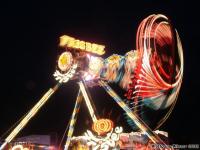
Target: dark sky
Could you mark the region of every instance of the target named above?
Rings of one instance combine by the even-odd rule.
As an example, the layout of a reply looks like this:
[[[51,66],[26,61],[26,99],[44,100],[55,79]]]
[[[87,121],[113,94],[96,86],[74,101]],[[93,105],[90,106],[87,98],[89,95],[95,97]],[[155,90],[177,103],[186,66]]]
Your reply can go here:
[[[0,4],[0,49],[1,53],[0,58],[1,68],[0,117],[0,136],[5,132],[30,109],[49,88],[54,86],[56,82],[52,76],[55,70],[57,57],[63,51],[58,47],[59,37],[64,34],[70,35],[84,40],[106,45],[106,53],[105,57],[114,53],[123,54],[129,50],[135,48],[135,38],[138,25],[144,18],[151,14],[161,13],[169,16],[180,35],[184,50],[185,66],[183,83],[176,107],[171,116],[161,128],[162,129],[169,132],[174,143],[199,143],[200,139],[198,133],[200,124],[198,115],[199,111],[199,86],[200,82],[199,77],[199,32],[199,18],[198,14],[199,10],[198,5],[190,1],[186,2],[180,1],[181,2],[146,1],[140,0],[131,2],[121,1],[120,3],[115,1],[109,3],[102,0],[98,2],[77,2],[58,2],[54,3],[50,2],[43,3],[39,2],[10,2]],[[19,136],[31,134],[57,134],[60,139],[64,131],[73,109],[75,99],[78,89],[76,82],[70,82],[61,87],[58,91],[22,131]],[[122,113],[120,109],[101,89],[92,89],[92,96],[101,116],[112,110],[111,118],[115,118],[114,112]],[[83,105],[75,134],[81,134],[87,126],[89,128],[91,120],[86,108]],[[105,113],[102,112],[105,108]]]

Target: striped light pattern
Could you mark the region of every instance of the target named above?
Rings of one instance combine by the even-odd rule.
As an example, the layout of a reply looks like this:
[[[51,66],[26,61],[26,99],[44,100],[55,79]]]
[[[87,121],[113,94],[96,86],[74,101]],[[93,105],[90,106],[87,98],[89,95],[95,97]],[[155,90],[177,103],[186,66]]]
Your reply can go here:
[[[79,112],[82,101],[83,98],[80,90],[79,90],[75,105],[72,115],[70,122],[70,124],[67,136],[67,140],[65,146],[65,150],[67,150],[70,144],[71,139],[74,131],[74,127],[77,119],[77,116]]]
[[[79,85],[81,92],[82,93],[87,106],[91,117],[94,123],[95,122],[97,121],[97,117],[96,116],[93,108],[87,93],[83,82],[81,81],[80,83],[79,81]]]

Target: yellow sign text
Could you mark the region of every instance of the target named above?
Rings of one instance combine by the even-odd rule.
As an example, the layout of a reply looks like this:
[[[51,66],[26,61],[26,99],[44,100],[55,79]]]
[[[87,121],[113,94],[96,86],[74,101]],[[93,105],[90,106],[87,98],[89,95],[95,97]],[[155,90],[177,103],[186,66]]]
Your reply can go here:
[[[82,41],[66,35],[64,35],[60,37],[60,44],[58,44],[62,47],[66,47],[70,48],[77,49],[88,52],[93,53],[100,55],[103,55],[105,52],[104,48],[106,47],[103,45],[101,45],[93,43]]]

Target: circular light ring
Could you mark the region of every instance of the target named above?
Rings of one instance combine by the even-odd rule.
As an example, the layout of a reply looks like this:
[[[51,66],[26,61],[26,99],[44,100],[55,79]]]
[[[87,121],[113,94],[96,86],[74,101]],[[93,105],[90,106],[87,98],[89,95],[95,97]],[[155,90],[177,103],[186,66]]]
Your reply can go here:
[[[113,126],[113,122],[111,120],[107,119],[101,119],[97,120],[97,121],[93,123],[92,128],[93,132],[94,131],[99,135],[104,135],[106,133],[110,132],[112,130]]]
[[[169,98],[170,102],[162,108],[168,107],[176,99],[174,99],[178,93],[178,90],[182,80],[183,72],[183,54],[180,40],[179,39],[178,34],[175,29],[174,30],[169,20],[166,16],[162,15],[151,15],[142,21],[138,29],[136,41],[136,47],[140,54],[140,59],[138,59],[137,68],[136,66],[135,74],[132,83],[133,90],[132,87],[126,94],[133,99],[138,100],[138,98],[147,99],[157,100],[161,99],[161,103]]]
[[[71,67],[73,59],[72,56],[73,55],[69,52],[65,52],[61,54],[58,60],[58,66],[61,71],[66,71]]]
[[[141,58],[141,62],[143,66],[149,67],[148,70],[144,69],[148,74],[152,73],[155,77],[158,83],[159,83],[159,87],[167,89],[169,89],[177,86],[182,78],[183,70],[183,63],[181,60],[180,49],[181,48],[177,47],[180,41],[176,40],[177,35],[172,26],[170,23],[169,19],[165,16],[160,14],[156,15],[152,15],[143,20],[138,29],[137,36],[136,47],[140,52],[142,57]],[[178,51],[178,56],[176,57]],[[150,70],[151,72],[148,71]]]
[[[171,23],[169,19],[163,15],[159,14],[157,15],[151,15],[143,20],[139,26],[137,33],[136,40],[136,49],[140,55],[135,68],[134,73],[134,77],[132,78],[132,82],[126,94],[127,98],[134,100],[134,105],[138,107],[133,107],[133,111],[140,112],[139,110],[142,109],[138,104],[143,103],[148,107],[155,110],[170,108],[166,114],[162,114],[164,115],[157,124],[156,128],[161,126],[166,120],[169,116],[175,106],[181,85],[183,77],[183,69],[184,65],[183,52],[182,45],[178,33]],[[139,115],[143,120],[147,119],[145,114]]]

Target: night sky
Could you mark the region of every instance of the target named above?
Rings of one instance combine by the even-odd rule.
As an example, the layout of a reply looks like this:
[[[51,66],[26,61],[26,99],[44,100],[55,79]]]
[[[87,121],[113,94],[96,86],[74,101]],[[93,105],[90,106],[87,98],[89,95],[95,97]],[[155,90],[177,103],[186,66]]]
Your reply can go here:
[[[53,75],[56,68],[56,62],[59,54],[64,51],[58,45],[60,36],[66,34],[83,40],[106,45],[106,53],[104,58],[114,53],[124,55],[127,51],[136,48],[135,40],[137,28],[140,22],[146,17],[151,14],[156,14],[160,13],[169,16],[180,35],[184,50],[185,65],[183,82],[178,101],[173,112],[167,121],[160,129],[168,131],[173,142],[181,144],[199,143],[200,139],[198,134],[200,125],[198,116],[199,112],[199,86],[200,82],[199,75],[199,58],[200,54],[199,45],[199,11],[198,4],[183,1],[177,2],[146,1],[138,0],[131,3],[123,1],[119,2],[113,1],[86,2],[70,1],[65,0],[65,3],[61,2],[54,3],[50,2],[43,3],[39,2],[10,2],[0,4],[0,53],[1,73],[0,112],[0,137],[4,133],[31,108],[48,89],[56,84]],[[58,137],[58,141],[63,134],[72,112],[74,105],[78,89],[76,82],[71,81],[62,87],[56,92],[39,112],[22,131],[17,137],[32,134],[51,134]],[[116,121],[118,126],[122,122],[117,116],[123,112],[103,90],[99,88],[91,89],[94,102],[100,115],[108,116]],[[75,135],[79,135],[83,133],[86,128],[90,128],[91,120],[88,111],[83,103],[76,128]],[[114,85],[112,86],[121,94],[125,93]]]

